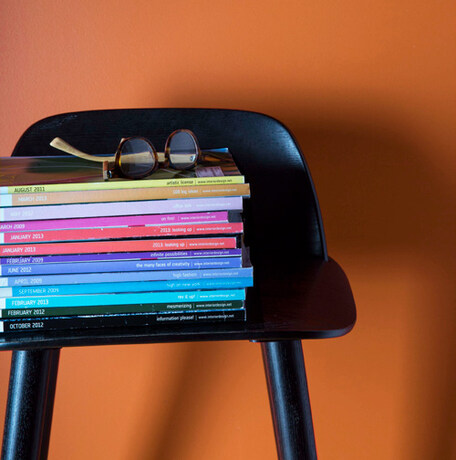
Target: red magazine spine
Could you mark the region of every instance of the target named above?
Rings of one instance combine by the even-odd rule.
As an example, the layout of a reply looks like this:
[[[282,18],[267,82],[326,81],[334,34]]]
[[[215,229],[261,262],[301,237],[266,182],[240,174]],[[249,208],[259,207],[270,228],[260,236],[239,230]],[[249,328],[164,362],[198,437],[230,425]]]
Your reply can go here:
[[[5,244],[60,241],[94,240],[151,237],[161,237],[191,235],[220,234],[235,234],[243,232],[243,223],[238,223],[195,224],[185,225],[168,225],[128,227],[112,228],[98,228],[63,230],[55,230],[36,232],[0,233],[0,244]]]
[[[215,249],[224,248],[229,249],[237,247],[237,237],[227,237],[225,238],[218,238],[160,239],[129,240],[86,242],[42,243],[27,245],[8,245],[0,246],[0,256],[22,255],[69,254],[109,252],[153,251],[158,250],[176,250],[199,249]]]

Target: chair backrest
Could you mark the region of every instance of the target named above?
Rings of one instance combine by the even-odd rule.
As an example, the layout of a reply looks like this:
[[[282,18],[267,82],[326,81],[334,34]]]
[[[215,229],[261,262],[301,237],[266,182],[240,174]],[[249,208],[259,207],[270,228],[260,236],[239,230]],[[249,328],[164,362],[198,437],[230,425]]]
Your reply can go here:
[[[252,262],[257,269],[283,270],[287,266],[300,264],[311,258],[328,259],[319,206],[311,177],[304,158],[292,134],[282,123],[268,116],[254,112],[216,109],[169,109],[136,109],[102,110],[68,113],[48,117],[32,125],[20,138],[13,152],[13,156],[59,155],[58,151],[49,146],[49,142],[57,135],[81,150],[90,153],[114,153],[121,138],[136,135],[149,138],[158,149],[162,150],[167,137],[174,129],[187,128],[197,134],[201,148],[228,147],[239,168],[250,184],[252,197],[246,204],[246,241],[251,247]]]

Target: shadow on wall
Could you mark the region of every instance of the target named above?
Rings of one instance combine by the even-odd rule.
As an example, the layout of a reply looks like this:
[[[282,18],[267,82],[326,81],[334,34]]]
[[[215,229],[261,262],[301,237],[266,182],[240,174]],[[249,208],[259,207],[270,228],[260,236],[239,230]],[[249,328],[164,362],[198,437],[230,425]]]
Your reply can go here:
[[[309,120],[290,120],[289,125],[297,138],[314,177],[319,176],[316,186],[320,199],[325,203],[320,203],[330,235],[331,240],[347,249],[367,253],[399,252],[403,253],[420,251],[432,253],[447,242],[439,240],[452,230],[445,221],[444,209],[451,210],[451,195],[445,186],[432,170],[432,166],[425,163],[426,156],[418,141],[412,142],[403,127],[393,119],[375,119],[370,122],[363,122],[363,114],[359,113],[359,118],[321,123]]]
[[[454,189],[443,181],[429,161],[435,152],[426,152],[420,144],[420,133],[412,132],[406,125],[406,120],[396,120],[394,116],[360,113],[356,116],[344,117],[340,114],[322,123],[303,116],[289,118],[287,124],[297,139],[307,160],[316,185],[323,216],[330,255],[334,253],[331,249],[341,252],[352,264],[357,264],[357,258],[362,257],[363,262],[386,264],[404,263],[424,276],[431,286],[412,311],[408,312],[408,323],[396,325],[409,339],[406,359],[409,386],[403,403],[408,425],[403,427],[404,445],[411,458],[450,458],[454,448],[456,401],[454,397],[456,374],[454,363],[454,351],[456,347],[456,292],[453,280],[456,274],[456,226],[454,208]],[[358,306],[369,317],[369,305]],[[385,306],[385,314],[395,305]],[[363,327],[359,320],[356,327]]]
[[[424,431],[425,424],[403,426],[406,446],[413,451],[413,458],[449,458],[452,447],[455,422],[452,416],[456,409],[453,393],[456,377],[451,361],[453,351],[456,347],[456,336],[453,329],[456,322],[456,311],[448,299],[456,299],[454,283],[446,283],[456,272],[456,263],[447,253],[455,255],[454,238],[455,231],[451,190],[440,179],[425,160],[432,156],[419,145],[420,135],[407,126],[407,120],[397,118],[380,106],[377,112],[372,108],[355,113],[352,106],[349,114],[335,105],[331,111],[326,103],[324,112],[309,105],[301,109],[283,99],[275,101],[253,101],[246,107],[246,97],[236,106],[236,100],[217,106],[259,111],[274,117],[285,123],[295,136],[309,164],[321,205],[330,254],[335,254],[331,250],[341,251],[355,264],[357,256],[390,259],[392,264],[399,258],[410,258],[411,263],[424,260],[430,271],[446,273],[429,296],[429,311],[425,316],[426,320],[415,324],[409,346],[407,359],[417,362],[410,377],[411,387],[404,404],[409,407],[419,407],[418,417],[430,418],[435,428],[431,442]],[[190,346],[187,360],[182,363],[181,380],[173,388],[184,388],[190,380],[194,388],[205,389],[206,371],[215,375],[223,364],[216,352],[208,347],[194,349]],[[163,425],[163,439],[145,455],[149,458],[173,458],[167,433],[175,433],[184,420],[197,420],[199,405],[178,390],[168,418]],[[202,100],[191,96],[176,97],[180,103],[169,107],[218,107],[210,102],[219,100],[205,93]],[[432,376],[439,372],[438,365],[448,366],[446,375],[438,380],[422,379],[423,374]],[[420,361],[420,352],[425,350],[432,356],[440,356],[439,364],[432,361]],[[185,423],[186,439],[192,439],[192,429],[197,430],[199,426]],[[438,306],[431,305],[436,299],[434,291],[443,302]],[[432,308],[440,309],[441,315],[433,315]],[[446,321],[438,327],[435,321],[441,321],[443,315]],[[204,373],[199,365],[204,362]],[[438,340],[442,334],[446,340]]]

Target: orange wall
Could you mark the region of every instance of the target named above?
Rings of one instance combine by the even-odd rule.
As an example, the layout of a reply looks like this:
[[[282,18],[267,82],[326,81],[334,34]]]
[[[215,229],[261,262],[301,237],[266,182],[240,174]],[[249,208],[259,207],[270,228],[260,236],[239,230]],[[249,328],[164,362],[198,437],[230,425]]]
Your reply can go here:
[[[0,153],[8,156],[21,133],[36,120],[60,112],[105,108],[150,107],[208,107],[250,109],[280,118],[296,134],[312,170],[324,217],[330,254],[343,266],[351,282],[359,313],[357,327],[345,338],[304,343],[318,449],[321,459],[456,459],[455,346],[455,234],[456,10],[454,1],[280,1],[269,0],[169,2],[88,0],[5,0],[0,3]],[[105,347],[62,350],[49,459],[275,459],[275,448],[259,345],[240,342]],[[10,353],[0,353],[0,410],[5,413]]]

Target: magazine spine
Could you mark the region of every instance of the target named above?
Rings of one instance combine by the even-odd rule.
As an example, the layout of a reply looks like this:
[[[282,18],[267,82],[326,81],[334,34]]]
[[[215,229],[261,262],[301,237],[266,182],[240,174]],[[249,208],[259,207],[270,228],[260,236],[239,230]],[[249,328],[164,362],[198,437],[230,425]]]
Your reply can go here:
[[[34,231],[53,230],[63,230],[102,227],[120,227],[141,226],[189,224],[198,223],[222,223],[229,222],[230,214],[226,211],[217,211],[215,212],[183,213],[169,214],[160,214],[121,216],[114,216],[83,218],[58,219],[23,221],[13,221],[0,223],[0,231],[5,232]],[[233,215],[237,216],[237,213]]]
[[[110,327],[146,326],[155,325],[182,324],[186,323],[191,324],[205,322],[220,322],[245,321],[246,317],[246,311],[244,309],[232,310],[195,311],[181,312],[151,313],[136,313],[112,315],[105,315],[53,317],[34,318],[24,319],[13,319],[0,321],[0,333],[36,332],[55,330],[82,329]]]
[[[166,259],[143,261],[117,261],[95,262],[65,263],[5,266],[0,266],[0,277],[10,276],[39,275],[57,274],[78,273],[121,272],[138,271],[163,270],[204,269],[227,268],[240,268],[242,265],[242,257],[230,257],[228,258],[208,258],[182,259]]]
[[[177,199],[150,201],[110,202],[75,204],[36,206],[28,206],[13,208],[0,208],[0,222],[5,222],[21,220],[27,221],[32,220],[39,220],[46,216],[46,219],[65,219],[86,217],[120,216],[148,214],[165,214],[194,212],[213,211],[242,210],[243,206],[242,196],[234,196],[230,197],[218,197]]]
[[[6,319],[19,318],[66,316],[98,315],[121,314],[134,313],[173,312],[193,311],[197,310],[202,311],[208,310],[235,309],[239,309],[244,308],[244,300],[235,300],[233,301],[195,302],[175,303],[170,302],[158,303],[114,305],[71,307],[45,307],[18,309],[6,309],[0,310],[0,318]]]
[[[190,302],[175,304],[177,303],[154,303],[138,305],[111,305],[80,307],[52,307],[0,310],[0,318],[6,319],[19,318],[43,318],[53,316],[113,315],[118,314],[137,313],[179,312],[200,310],[201,311],[212,310],[227,310],[244,308],[244,300],[230,300],[232,301],[212,302]]]
[[[83,191],[56,192],[46,193],[15,194],[11,195],[0,195],[0,207],[36,206],[41,205],[55,205],[60,204],[128,201],[156,200],[185,198],[208,197],[233,196],[249,196],[250,193],[249,184],[229,184],[225,185],[192,186],[157,188],[144,188],[121,190]]]
[[[157,226],[144,226],[109,228],[99,228],[68,230],[54,230],[35,232],[0,233],[0,244],[8,244],[36,242],[52,242],[65,241],[88,240],[115,239],[153,237],[163,237],[193,235],[228,234],[235,234],[242,233],[243,229],[243,223],[228,223],[226,224],[216,223],[214,224],[163,225]]]
[[[94,294],[85,294],[66,296],[48,296],[8,298],[0,298],[0,309],[8,309],[50,307],[75,307],[92,306],[115,305],[138,304],[172,302],[209,301],[234,300],[245,300],[245,289],[233,289],[231,290],[191,291],[140,292],[136,293]]]
[[[6,257],[0,258],[0,265],[27,265],[31,264],[87,262],[115,260],[148,260],[161,259],[184,258],[213,257],[237,257],[242,255],[242,249],[236,248],[234,249],[206,250],[186,251],[167,251],[145,252],[106,253],[83,254],[39,256],[15,257]]]
[[[235,184],[242,184],[246,181],[243,175],[235,175],[231,176],[222,176],[189,178],[167,179],[156,179],[137,181],[117,181],[95,182],[79,182],[29,185],[17,186],[0,186],[0,194],[46,193],[51,192],[78,191],[101,190],[123,190],[139,188],[171,187],[194,186],[220,185]]]
[[[151,271],[101,273],[54,275],[15,277],[8,277],[0,278],[0,287],[27,286],[55,285],[56,284],[86,284],[109,282],[151,281],[164,280],[183,280],[196,279],[250,277],[254,275],[251,266],[237,269],[182,270],[170,271]]]
[[[238,278],[222,278],[206,279],[184,280],[140,281],[109,283],[76,284],[40,286],[12,287],[6,287],[0,288],[0,297],[24,297],[37,296],[60,295],[90,294],[109,293],[132,292],[172,291],[206,289],[206,290],[221,289],[236,289],[249,287],[253,285],[253,277],[240,277]]]
[[[0,245],[0,256],[30,255],[71,254],[106,252],[124,252],[153,250],[204,249],[236,248],[238,243],[236,237],[228,237],[224,238],[159,239],[127,240],[120,240],[115,242],[109,241],[49,243],[40,243],[33,245]]]

